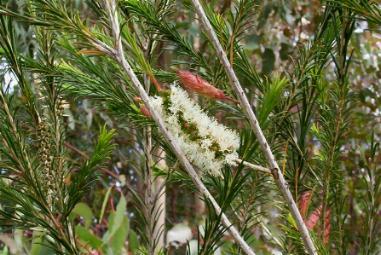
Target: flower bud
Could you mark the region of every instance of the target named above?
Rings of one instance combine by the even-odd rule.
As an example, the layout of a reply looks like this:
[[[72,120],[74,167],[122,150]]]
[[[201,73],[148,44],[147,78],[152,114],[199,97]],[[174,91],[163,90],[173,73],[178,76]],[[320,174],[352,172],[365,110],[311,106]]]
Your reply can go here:
[[[148,76],[149,80],[150,80],[157,90],[159,92],[163,90],[162,86],[161,85],[154,76],[155,75],[151,74],[149,75]]]
[[[147,117],[151,117],[151,114],[147,107],[145,106],[142,99],[140,98],[142,97],[135,96],[133,99],[133,101],[137,103],[139,106],[139,108],[142,114]]]
[[[151,114],[147,107],[145,105],[141,104],[140,106],[140,110],[143,115],[147,117],[151,117]]]
[[[141,97],[137,96],[135,96],[134,98],[133,96],[133,101],[136,103],[141,103],[142,101]]]

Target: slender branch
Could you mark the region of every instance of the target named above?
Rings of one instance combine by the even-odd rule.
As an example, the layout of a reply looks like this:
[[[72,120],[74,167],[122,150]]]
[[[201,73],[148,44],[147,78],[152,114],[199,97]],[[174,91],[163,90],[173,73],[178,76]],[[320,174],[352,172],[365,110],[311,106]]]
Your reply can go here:
[[[86,39],[90,41],[99,51],[103,52],[108,55],[113,55],[115,54],[115,50],[109,46],[105,43],[93,37],[93,36],[90,32],[85,30],[83,32],[86,37]]]
[[[88,160],[90,158],[87,154],[76,147],[68,142],[64,142],[64,146],[69,149],[83,157],[84,159]]]
[[[264,221],[260,221],[260,225],[262,228],[264,232],[268,236],[272,239],[273,239],[277,246],[282,247],[283,246],[281,241],[275,236],[263,222]]]
[[[271,170],[265,167],[259,165],[253,164],[243,160],[239,159],[238,159],[235,161],[239,164],[243,163],[243,166],[250,168],[254,170],[256,170],[266,173],[270,174],[272,173]]]
[[[122,41],[120,35],[120,30],[116,8],[115,0],[106,0],[105,2],[110,16],[110,20],[112,27],[112,32],[115,39],[115,58],[121,65],[126,72],[130,79],[134,88],[138,91],[145,105],[151,113],[152,117],[158,126],[166,140],[170,145],[177,158],[191,177],[194,183],[206,198],[210,200],[217,214],[221,214],[221,218],[224,225],[228,228],[230,233],[239,244],[245,253],[251,255],[255,255],[255,254],[250,247],[241,236],[237,230],[223,212],[218,204],[201,180],[181,149],[177,141],[171,133],[167,129],[161,116],[157,112],[155,108],[150,105],[149,97],[141,83],[125,58],[123,48]]]
[[[311,255],[317,255],[317,251],[311,238],[308,230],[305,224],[289,189],[286,181],[278,165],[267,141],[249,102],[243,90],[231,64],[228,59],[226,54],[211,24],[208,19],[204,10],[199,0],[192,0],[192,2],[213,45],[221,62],[224,67],[229,79],[231,87],[232,87],[239,99],[240,105],[247,116],[250,123],[251,127],[257,138],[261,148],[268,162],[271,167],[273,176],[284,197],[287,202],[291,212],[300,232],[306,248]]]

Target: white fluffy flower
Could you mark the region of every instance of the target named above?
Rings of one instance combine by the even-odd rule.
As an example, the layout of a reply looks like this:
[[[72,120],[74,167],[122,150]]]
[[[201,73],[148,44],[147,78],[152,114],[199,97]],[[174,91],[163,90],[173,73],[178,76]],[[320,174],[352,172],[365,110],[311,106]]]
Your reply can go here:
[[[221,169],[225,164],[234,165],[238,157],[237,151],[240,143],[237,133],[227,128],[223,125],[218,123],[214,118],[208,116],[195,101],[189,98],[188,94],[184,90],[173,84],[169,97],[169,104],[167,109],[164,108],[164,102],[162,97],[151,97],[150,102],[158,112],[164,119],[166,126],[175,137],[183,151],[191,162],[203,171],[208,172],[213,175],[221,176]],[[191,125],[188,129],[181,126],[185,124]]]

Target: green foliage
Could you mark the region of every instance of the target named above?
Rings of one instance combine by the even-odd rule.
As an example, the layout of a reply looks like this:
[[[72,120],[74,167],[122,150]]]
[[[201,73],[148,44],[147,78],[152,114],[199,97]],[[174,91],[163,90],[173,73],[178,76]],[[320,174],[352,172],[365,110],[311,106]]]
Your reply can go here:
[[[179,53],[187,56],[192,58],[194,64],[207,68],[207,64],[202,56],[194,50],[192,44],[188,39],[181,35],[173,24],[169,23],[164,20],[169,14],[171,14],[170,10],[172,5],[169,1],[160,1],[159,5],[155,6],[148,1],[129,0],[125,0],[122,4],[122,9],[127,17],[132,16],[132,15],[138,19],[144,19],[143,21],[147,23],[148,27],[152,29],[154,34],[158,34],[158,39],[161,37],[173,43],[178,47]]]
[[[360,17],[364,19],[377,25],[381,25],[381,11],[376,1],[356,0],[345,0],[343,1],[328,1],[328,3],[333,3],[341,5],[359,14]]]
[[[176,222],[187,222],[193,229],[198,254],[212,254],[218,249],[227,254],[244,254],[221,224],[221,217],[205,197],[206,210],[201,212],[195,205],[200,196],[190,177],[184,171],[152,119],[143,113],[143,105],[115,54],[115,40],[104,1],[32,0],[0,2],[0,53],[1,57],[0,118],[0,238],[0,254],[17,254],[19,244],[30,254],[86,254],[100,252],[104,254],[174,254],[173,249],[161,243],[160,238]],[[380,209],[381,186],[379,141],[380,137],[379,120],[379,43],[372,33],[379,30],[381,13],[379,4],[374,1],[353,0],[303,1],[208,1],[204,8],[252,105],[264,132],[288,182],[294,198],[298,203],[307,190],[313,193],[304,221],[317,208],[321,208],[314,226],[310,229],[319,254],[377,254],[380,250]],[[189,1],[156,0],[152,1],[120,0],[117,7],[122,42],[127,60],[150,96],[159,95],[156,82],[164,88],[178,79],[174,70],[190,69],[227,94],[233,95],[226,74]],[[306,254],[299,232],[270,175],[246,167],[242,165],[224,168],[222,178],[204,176],[203,181],[241,234],[257,254],[269,254],[278,251],[289,254]],[[219,121],[241,133],[241,143],[238,152],[241,160],[266,167],[266,160],[259,151],[259,144],[249,127],[241,107],[234,102],[211,100],[192,95],[199,104]],[[161,221],[161,211],[157,206],[165,189],[166,200],[166,219]],[[356,27],[365,23],[369,25],[361,33]],[[162,179],[164,185],[155,187],[157,179]],[[177,252],[186,252],[182,246]]]
[[[280,103],[279,100],[281,97],[288,82],[286,79],[275,78],[273,82],[269,84],[268,85],[265,89],[262,99],[261,103],[260,108],[258,111],[257,116],[258,120],[262,127],[266,128],[269,122],[269,117],[270,113],[274,111],[275,107]]]
[[[66,161],[67,154],[63,146],[64,140],[62,122],[62,103],[59,81],[47,76],[41,76],[41,92],[34,92],[32,85],[31,73],[25,72],[21,58],[16,51],[17,45],[12,33],[11,20],[7,18],[1,17],[2,26],[1,31],[1,45],[4,50],[2,54],[10,65],[10,70],[17,76],[17,84],[22,96],[23,109],[19,109],[15,98],[16,94],[3,85],[0,92],[1,104],[1,118],[3,123],[0,132],[2,138],[1,149],[1,158],[2,176],[0,188],[1,197],[3,204],[0,212],[2,225],[22,229],[37,228],[47,235],[41,241],[48,245],[59,254],[69,253],[78,254],[79,250],[76,246],[73,237],[70,233],[70,226],[67,217],[79,201],[88,190],[95,177],[95,170],[102,162],[106,160],[113,148],[111,142],[114,132],[108,132],[105,128],[101,129],[98,143],[93,154],[87,162],[75,173],[71,171]],[[43,38],[41,37],[39,42],[46,50],[50,49],[54,43],[54,36],[42,30]],[[46,66],[53,65],[54,51],[45,51],[44,60],[38,64]],[[37,101],[36,93],[42,93],[46,99]]]

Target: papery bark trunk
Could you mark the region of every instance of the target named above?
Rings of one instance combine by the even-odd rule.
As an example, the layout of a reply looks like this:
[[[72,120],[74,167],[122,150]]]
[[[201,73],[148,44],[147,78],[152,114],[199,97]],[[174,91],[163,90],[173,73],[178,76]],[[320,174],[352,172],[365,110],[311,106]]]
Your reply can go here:
[[[155,251],[155,254],[158,254],[161,250],[165,248],[166,222],[166,188],[165,184],[166,180],[162,176],[154,178],[153,183],[153,187],[155,194],[156,199],[155,200],[155,210],[154,214],[158,214],[156,225],[154,229],[154,235],[157,239],[157,243]],[[165,153],[160,147],[155,153],[159,159],[158,158],[157,166],[162,169],[166,169],[167,167],[165,160]]]

